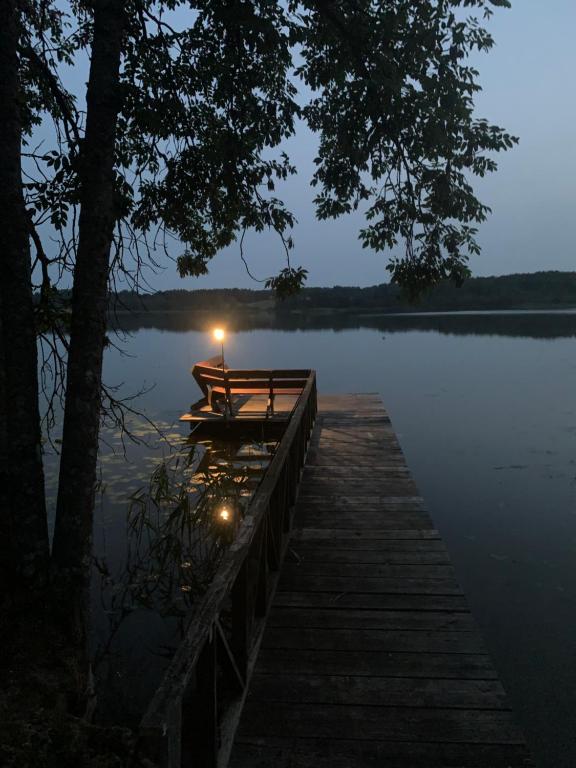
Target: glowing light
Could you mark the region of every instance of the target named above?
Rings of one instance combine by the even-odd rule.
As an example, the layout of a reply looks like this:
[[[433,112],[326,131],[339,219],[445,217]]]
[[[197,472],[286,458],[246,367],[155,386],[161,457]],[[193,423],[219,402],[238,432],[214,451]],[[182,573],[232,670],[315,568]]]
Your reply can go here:
[[[230,518],[230,511],[228,508],[224,507],[220,510],[219,515],[220,519],[224,521],[228,521]]]
[[[223,342],[225,337],[225,331],[221,328],[215,328],[213,332],[213,335],[216,341]]]

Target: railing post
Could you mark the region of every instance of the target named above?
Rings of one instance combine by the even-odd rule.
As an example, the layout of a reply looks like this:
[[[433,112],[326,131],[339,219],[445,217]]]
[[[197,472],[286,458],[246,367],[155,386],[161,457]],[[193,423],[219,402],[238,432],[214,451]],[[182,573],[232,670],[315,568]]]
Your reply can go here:
[[[267,532],[268,543],[267,552],[267,560],[269,570],[274,572],[278,570],[280,563],[284,518],[284,496],[285,486],[286,468],[284,465],[273,494],[270,503]]]
[[[291,525],[291,510],[295,500],[295,493],[293,493],[293,471],[294,459],[291,453],[287,456],[287,461],[284,476],[282,492],[282,527],[284,533],[289,533]]]
[[[240,674],[246,679],[249,647],[249,629],[251,622],[248,618],[249,603],[248,588],[248,557],[242,565],[232,589],[231,596],[231,616],[232,620],[231,637],[231,645]]]
[[[260,545],[258,548],[258,572],[256,588],[255,613],[260,617],[265,616],[267,610],[268,592],[268,530],[270,523],[269,517],[270,515],[270,503],[261,524],[260,541]]]
[[[217,665],[217,638],[213,629],[210,637],[206,642],[199,659],[197,667],[197,687],[199,700],[201,704],[194,712],[196,720],[194,724],[197,737],[195,744],[193,766],[200,768],[217,768],[217,761],[220,741],[218,719],[218,688]]]
[[[159,768],[181,768],[181,746],[180,742],[181,732],[181,710],[180,701],[173,703],[166,712],[162,723],[158,723],[153,725],[143,724],[139,730],[138,754],[144,755],[147,759],[153,761],[153,765]]]

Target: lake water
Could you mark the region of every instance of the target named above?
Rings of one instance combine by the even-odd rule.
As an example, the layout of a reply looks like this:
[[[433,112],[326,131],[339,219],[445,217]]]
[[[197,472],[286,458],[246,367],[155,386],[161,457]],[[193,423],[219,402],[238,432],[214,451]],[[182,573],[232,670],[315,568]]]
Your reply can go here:
[[[226,362],[235,367],[309,367],[317,369],[320,393],[379,392],[389,412],[417,484],[453,558],[458,575],[510,697],[513,708],[540,766],[570,768],[576,765],[576,312],[374,317],[335,315],[285,318],[280,327],[250,328],[250,322],[238,323],[226,342]],[[128,356],[109,349],[105,362],[105,379],[126,394],[151,386],[137,404],[177,440],[188,431],[176,419],[198,397],[189,370],[193,363],[219,352],[198,320],[181,315],[133,318],[126,323],[133,329],[123,345]],[[130,464],[104,446],[102,478],[106,491],[97,514],[96,550],[118,555],[124,544],[126,497],[142,485],[165,449],[129,448]],[[108,434],[109,442],[117,443],[117,435]]]

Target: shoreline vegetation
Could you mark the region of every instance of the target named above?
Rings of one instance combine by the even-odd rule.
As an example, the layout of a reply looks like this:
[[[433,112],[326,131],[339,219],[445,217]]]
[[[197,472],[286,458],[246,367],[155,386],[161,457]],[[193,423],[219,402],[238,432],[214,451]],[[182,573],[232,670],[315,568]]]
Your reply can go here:
[[[516,274],[494,277],[471,277],[460,286],[447,281],[430,290],[415,304],[403,298],[398,287],[389,283],[364,288],[337,286],[330,288],[305,287],[299,293],[284,300],[275,299],[270,291],[245,289],[203,289],[195,290],[179,289],[163,291],[147,295],[124,291],[118,292],[111,297],[109,314],[120,318],[125,315],[173,314],[194,312],[207,317],[217,312],[232,315],[257,315],[261,317],[284,319],[306,315],[322,316],[336,311],[364,315],[407,314],[435,312],[460,312],[510,310],[559,310],[576,308],[576,272],[545,271],[525,274]]]

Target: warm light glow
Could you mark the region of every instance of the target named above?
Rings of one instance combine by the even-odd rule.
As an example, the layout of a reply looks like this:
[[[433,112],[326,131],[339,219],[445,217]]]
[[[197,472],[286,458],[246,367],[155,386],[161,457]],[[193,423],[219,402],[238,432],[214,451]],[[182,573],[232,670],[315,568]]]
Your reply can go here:
[[[225,333],[223,329],[221,328],[215,328],[213,332],[214,337],[216,341],[222,342],[223,341],[225,337]]]
[[[219,514],[220,518],[224,521],[228,521],[230,518],[230,512],[228,508],[225,507],[221,509]]]

